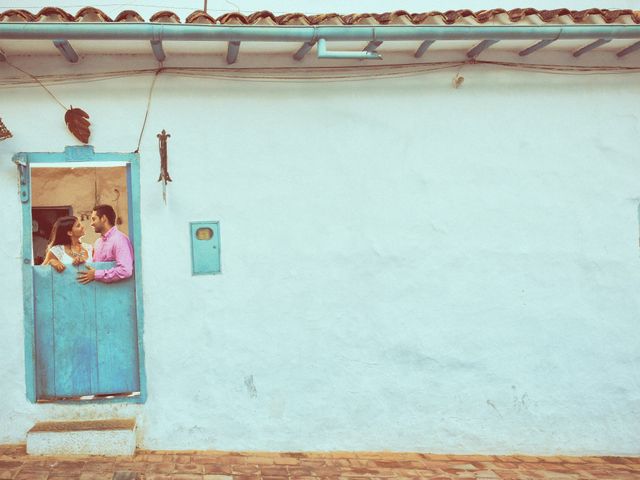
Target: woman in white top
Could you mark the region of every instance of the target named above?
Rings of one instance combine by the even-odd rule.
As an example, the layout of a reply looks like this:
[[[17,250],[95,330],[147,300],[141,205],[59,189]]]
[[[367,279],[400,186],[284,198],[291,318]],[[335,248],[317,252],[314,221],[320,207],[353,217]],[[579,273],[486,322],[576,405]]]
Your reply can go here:
[[[79,265],[86,262],[91,262],[93,254],[91,245],[80,242],[85,233],[84,228],[76,216],[66,216],[60,218],[54,223],[51,234],[50,241],[46,256],[42,265],[51,265],[56,271],[61,272],[65,270],[65,265]]]

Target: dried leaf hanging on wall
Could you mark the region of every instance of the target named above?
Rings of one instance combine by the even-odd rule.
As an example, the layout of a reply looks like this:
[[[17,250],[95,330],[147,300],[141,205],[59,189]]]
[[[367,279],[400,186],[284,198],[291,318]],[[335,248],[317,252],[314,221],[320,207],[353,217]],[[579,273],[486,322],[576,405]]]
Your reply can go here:
[[[79,108],[75,108],[71,107],[65,114],[65,121],[70,132],[83,143],[87,144],[89,141],[90,132],[89,127],[91,125],[88,120],[89,116],[86,112]]]

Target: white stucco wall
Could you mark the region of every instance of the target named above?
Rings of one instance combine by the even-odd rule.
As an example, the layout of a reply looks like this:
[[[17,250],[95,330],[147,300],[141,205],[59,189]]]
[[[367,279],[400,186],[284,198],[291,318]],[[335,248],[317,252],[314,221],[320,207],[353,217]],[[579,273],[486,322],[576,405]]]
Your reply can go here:
[[[40,89],[0,89],[2,116],[15,138],[0,143],[1,256],[0,388],[0,443],[22,442],[35,420],[136,415],[139,421],[139,446],[156,449],[305,450],[394,450],[495,453],[640,454],[640,368],[638,208],[640,201],[638,75],[564,76],[465,67],[463,87],[451,88],[453,72],[349,82],[257,82],[159,77],[141,149],[142,233],[146,370],[149,398],[145,405],[91,406],[32,405],[26,400],[24,381],[20,206],[11,156],[18,151],[58,151],[76,143],[64,127],[62,110]],[[138,140],[150,79],[146,77],[55,87],[56,95],[90,113],[95,151],[133,151]],[[188,222],[199,220],[220,220],[223,274],[191,277]],[[169,131],[169,200],[162,204],[156,133]]]

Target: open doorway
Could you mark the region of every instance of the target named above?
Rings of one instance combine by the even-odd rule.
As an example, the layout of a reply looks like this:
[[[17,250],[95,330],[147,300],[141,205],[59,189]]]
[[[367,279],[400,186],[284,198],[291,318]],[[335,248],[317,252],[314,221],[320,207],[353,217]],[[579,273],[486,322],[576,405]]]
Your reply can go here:
[[[23,226],[23,257],[26,379],[27,397],[34,402],[144,402],[146,398],[142,334],[143,328],[140,235],[139,155],[132,153],[95,153],[92,146],[70,147],[59,153],[17,153],[13,159],[19,171]],[[78,219],[72,223],[74,231],[73,246],[80,237],[83,244],[94,245],[99,238],[100,254],[76,264],[77,257],[61,260],[56,264],[39,264],[42,253],[36,243],[36,235],[44,240],[45,249],[60,245],[68,252],[66,240],[56,235],[56,244],[49,247],[50,230],[55,220],[70,214]],[[128,243],[129,255],[126,275],[106,278],[107,273],[116,271],[123,263],[118,254],[113,255],[108,238],[117,238]],[[92,213],[96,205],[109,205],[108,213],[94,220],[95,230],[92,226]],[[58,231],[72,236],[69,218],[60,221]],[[81,281],[91,269],[96,271],[95,280]]]
[[[99,236],[90,228],[92,207],[99,204],[110,204],[116,212],[116,223],[120,231],[129,235],[127,176],[126,167],[107,167],[55,168],[43,166],[32,168],[31,177],[33,245],[33,265],[41,265],[46,253],[46,248],[50,240],[51,228],[58,218],[69,215],[76,216],[83,225],[86,233],[83,242],[93,245]]]

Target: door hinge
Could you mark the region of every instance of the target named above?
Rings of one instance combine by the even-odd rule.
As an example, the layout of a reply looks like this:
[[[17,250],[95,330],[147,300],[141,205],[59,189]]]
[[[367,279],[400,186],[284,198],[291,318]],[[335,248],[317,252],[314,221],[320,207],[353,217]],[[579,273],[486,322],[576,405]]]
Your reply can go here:
[[[13,161],[16,165],[18,169],[19,177],[19,191],[20,199],[22,203],[28,203],[30,194],[29,189],[29,167],[28,162],[24,154],[18,154],[13,157]]]

